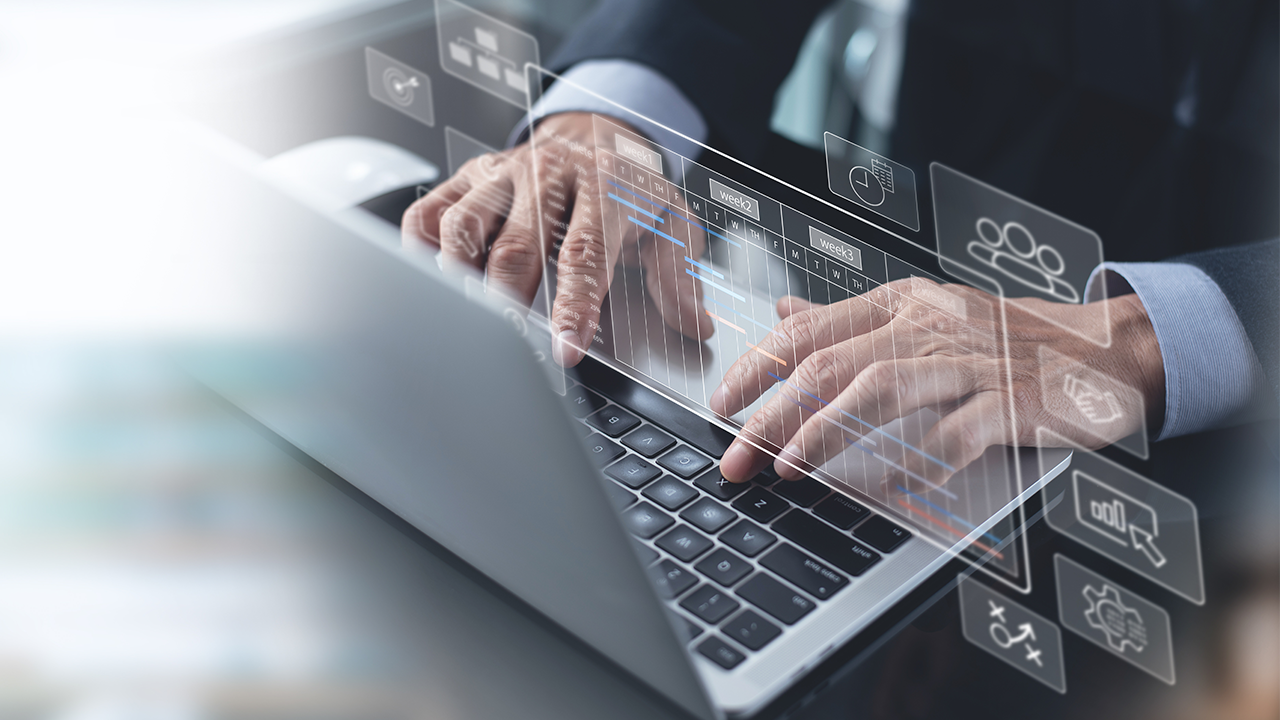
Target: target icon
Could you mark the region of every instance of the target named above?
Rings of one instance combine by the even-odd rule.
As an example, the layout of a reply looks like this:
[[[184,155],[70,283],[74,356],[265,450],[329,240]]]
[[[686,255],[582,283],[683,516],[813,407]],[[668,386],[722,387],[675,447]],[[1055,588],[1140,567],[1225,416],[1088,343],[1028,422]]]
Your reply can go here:
[[[408,76],[400,69],[396,67],[388,67],[383,74],[383,83],[388,95],[393,102],[402,107],[409,107],[414,101],[414,91],[420,84],[416,75]]]

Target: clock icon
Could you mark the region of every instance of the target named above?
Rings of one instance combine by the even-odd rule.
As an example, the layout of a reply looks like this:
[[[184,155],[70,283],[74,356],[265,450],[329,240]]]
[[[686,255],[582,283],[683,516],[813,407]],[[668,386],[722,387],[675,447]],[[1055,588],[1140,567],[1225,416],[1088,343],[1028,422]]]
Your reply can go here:
[[[879,179],[867,168],[863,166],[856,166],[850,172],[849,177],[851,185],[857,197],[861,202],[870,207],[876,207],[884,202],[886,195],[885,191]]]

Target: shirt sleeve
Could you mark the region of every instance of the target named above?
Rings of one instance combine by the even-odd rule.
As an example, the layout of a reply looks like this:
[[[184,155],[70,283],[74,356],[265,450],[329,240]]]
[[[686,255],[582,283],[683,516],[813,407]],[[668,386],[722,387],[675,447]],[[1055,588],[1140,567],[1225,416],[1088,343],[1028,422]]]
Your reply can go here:
[[[662,147],[667,166],[678,174],[683,170],[677,156],[696,157],[707,137],[708,128],[701,114],[676,85],[660,73],[642,64],[625,60],[591,60],[574,65],[553,84],[510,135],[509,146],[521,141],[527,136],[531,117],[535,121],[556,113],[569,112],[592,112],[624,120]],[[621,111],[619,105],[632,112]]]
[[[1165,374],[1165,409],[1163,425],[1155,435],[1158,441],[1247,420],[1257,408],[1257,397],[1270,394],[1270,386],[1240,320],[1218,285],[1196,266],[1182,263],[1103,263],[1092,273],[1085,290],[1086,303],[1131,292],[1138,294],[1151,322],[1160,348]]]

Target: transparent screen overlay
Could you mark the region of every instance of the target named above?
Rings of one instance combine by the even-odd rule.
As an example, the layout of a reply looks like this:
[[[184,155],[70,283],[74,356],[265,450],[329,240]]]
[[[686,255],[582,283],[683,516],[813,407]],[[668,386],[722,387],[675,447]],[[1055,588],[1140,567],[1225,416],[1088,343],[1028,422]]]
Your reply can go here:
[[[715,159],[732,177],[654,143],[649,136],[672,131],[620,107],[610,116],[594,115],[589,139],[534,132],[529,170],[540,183],[539,217],[529,222],[545,233],[546,279],[535,307],[554,328],[565,310],[555,303],[557,288],[571,282],[604,301],[593,336],[582,341],[589,354],[776,457],[786,437],[813,417],[819,430],[802,438],[804,460],[792,463],[816,478],[872,504],[941,549],[974,562],[1023,593],[1030,589],[1021,506],[1037,477],[1022,477],[1016,449],[999,444],[964,462],[948,445],[937,445],[935,429],[967,402],[918,403],[903,410],[896,398],[853,392],[868,360],[877,364],[877,378],[909,367],[934,344],[963,345],[1001,357],[1003,306],[1000,299],[961,285],[952,285],[859,237],[856,219],[837,229],[788,205],[823,201],[723,155]],[[863,364],[824,363],[825,356],[792,345],[796,330],[782,323],[776,303],[786,296],[815,299],[841,309],[805,326],[804,332],[857,345]],[[743,375],[737,412],[723,416],[713,411],[711,400],[727,373]],[[982,398],[992,418],[1006,417],[1012,408],[1007,386]],[[562,79],[529,65],[531,89]],[[775,432],[761,431],[750,420],[761,411],[774,417]],[[585,228],[599,233],[597,244],[584,243],[575,234]],[[985,424],[988,414],[966,409],[967,423]],[[566,187],[560,171],[574,165],[574,187]],[[946,396],[947,387],[921,391],[923,397]],[[938,384],[951,382],[944,371]]]

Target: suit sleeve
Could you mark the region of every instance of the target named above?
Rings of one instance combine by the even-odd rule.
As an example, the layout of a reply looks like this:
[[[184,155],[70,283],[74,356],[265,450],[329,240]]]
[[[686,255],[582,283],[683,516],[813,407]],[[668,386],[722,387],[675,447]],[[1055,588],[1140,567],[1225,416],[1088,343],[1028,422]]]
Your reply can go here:
[[[646,65],[671,80],[694,105],[705,120],[713,136],[725,144],[724,150],[746,160],[757,159],[768,134],[773,96],[791,68],[808,29],[829,0],[793,0],[787,3],[764,0],[604,0],[578,27],[548,64],[557,73],[582,61],[608,59],[626,60]]]
[[[1240,322],[1276,396],[1280,398],[1280,238],[1263,242],[1217,249],[1183,256],[1174,260],[1198,268],[1217,284],[1231,306]]]
[[[1280,412],[1278,385],[1277,326],[1280,321],[1280,299],[1277,288],[1280,277],[1280,240],[1215,250],[1151,263],[1104,263],[1095,271],[1086,290],[1086,301],[1136,292],[1152,324],[1160,349],[1165,375],[1165,402],[1161,427],[1152,431],[1158,441],[1223,426],[1276,417]]]

